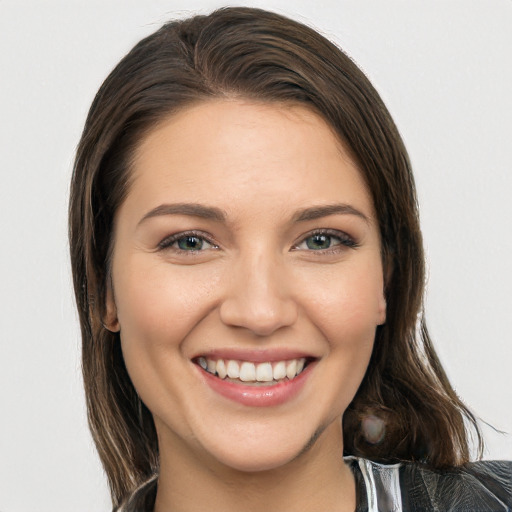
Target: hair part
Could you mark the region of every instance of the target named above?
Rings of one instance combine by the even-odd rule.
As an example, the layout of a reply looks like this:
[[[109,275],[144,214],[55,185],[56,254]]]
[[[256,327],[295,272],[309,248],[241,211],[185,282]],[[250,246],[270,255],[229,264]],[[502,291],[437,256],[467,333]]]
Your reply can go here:
[[[118,506],[129,492],[158,472],[159,460],[157,438],[151,413],[138,397],[124,365],[119,334],[110,332],[103,325],[112,248],[115,215],[130,189],[131,166],[134,153],[146,133],[170,115],[197,102],[215,98],[244,98],[256,101],[301,104],[315,111],[331,126],[359,168],[373,200],[381,236],[387,306],[387,323],[378,327],[369,367],[357,394],[344,415],[344,453],[383,462],[416,461],[438,468],[461,465],[469,460],[469,442],[465,422],[473,428],[482,454],[482,439],[474,416],[463,404],[451,386],[432,345],[423,316],[425,269],[415,187],[408,156],[395,124],[375,89],[347,55],[311,28],[277,14],[251,8],[223,8],[207,16],[197,16],[181,21],[171,22],[137,44],[119,63],[102,85],[91,106],[77,152],[72,179],[69,212],[69,234],[73,277],[82,335],[82,360],[89,424],[110,485],[114,507]],[[365,438],[361,423],[368,414],[385,420],[386,432],[381,442],[371,443]]]

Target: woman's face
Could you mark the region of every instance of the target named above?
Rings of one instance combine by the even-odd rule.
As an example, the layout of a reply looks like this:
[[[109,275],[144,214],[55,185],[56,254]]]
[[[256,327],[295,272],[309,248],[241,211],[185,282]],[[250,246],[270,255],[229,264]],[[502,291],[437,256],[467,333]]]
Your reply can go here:
[[[372,202],[357,168],[323,119],[303,107],[224,100],[199,103],[169,118],[147,135],[136,151],[131,188],[116,217],[112,275],[113,290],[108,299],[108,325],[120,329],[123,357],[136,390],[155,418],[162,459],[179,456],[198,461],[215,461],[239,470],[254,471],[280,467],[319,445],[326,449],[341,448],[340,418],[352,399],[364,375],[372,350],[376,326],[385,322],[385,305],[378,229]]]

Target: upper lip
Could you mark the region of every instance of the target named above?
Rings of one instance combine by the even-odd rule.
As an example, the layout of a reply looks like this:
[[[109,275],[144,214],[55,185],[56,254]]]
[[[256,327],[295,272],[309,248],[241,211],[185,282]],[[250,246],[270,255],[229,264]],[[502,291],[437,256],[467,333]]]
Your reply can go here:
[[[288,348],[264,349],[248,349],[227,348],[223,349],[216,349],[198,353],[193,358],[204,357],[208,359],[219,360],[217,359],[245,361],[256,363],[285,361],[302,358],[316,359],[317,357],[310,353],[300,350],[296,350]]]

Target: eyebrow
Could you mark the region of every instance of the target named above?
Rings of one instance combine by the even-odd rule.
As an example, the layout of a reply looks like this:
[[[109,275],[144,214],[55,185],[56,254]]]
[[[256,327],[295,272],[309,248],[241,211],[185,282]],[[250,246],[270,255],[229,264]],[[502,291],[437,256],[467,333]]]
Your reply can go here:
[[[220,222],[224,222],[226,218],[226,214],[220,208],[206,206],[194,203],[177,203],[175,204],[163,204],[147,212],[138,223],[139,225],[147,219],[159,216],[168,215],[180,215],[193,216]]]
[[[164,204],[160,205],[146,213],[139,222],[138,225],[150,218],[168,215],[181,215],[192,216],[219,222],[226,222],[226,213],[219,208],[207,206],[195,203],[177,203],[173,204]],[[292,217],[292,222],[301,222],[315,220],[331,215],[353,215],[362,218],[366,223],[370,224],[370,219],[360,211],[350,205],[341,203],[306,208],[298,210]]]
[[[341,214],[344,215],[353,215],[361,218],[368,224],[370,224],[370,219],[363,213],[352,206],[347,204],[340,203],[338,204],[333,204],[321,206],[317,206],[303,209],[296,212],[293,218],[293,221],[298,222],[314,220],[331,215]]]

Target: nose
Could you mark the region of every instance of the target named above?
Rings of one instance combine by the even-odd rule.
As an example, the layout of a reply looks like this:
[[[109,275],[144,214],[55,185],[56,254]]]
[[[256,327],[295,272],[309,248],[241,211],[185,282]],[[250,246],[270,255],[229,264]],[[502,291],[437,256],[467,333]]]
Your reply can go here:
[[[281,328],[293,325],[298,318],[298,306],[291,292],[292,282],[282,264],[271,258],[262,255],[254,256],[242,258],[230,270],[225,297],[220,307],[220,315],[223,323],[230,326],[244,328],[259,336],[268,336]]]

